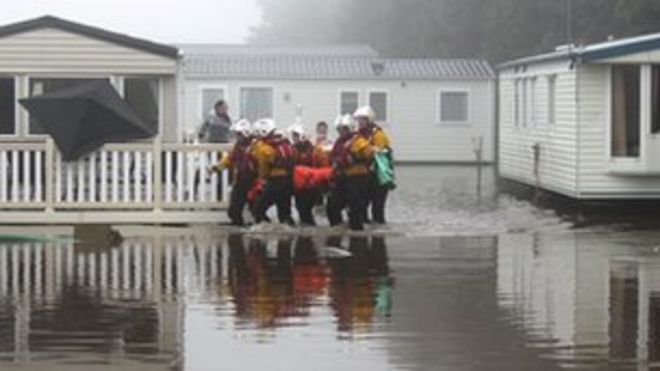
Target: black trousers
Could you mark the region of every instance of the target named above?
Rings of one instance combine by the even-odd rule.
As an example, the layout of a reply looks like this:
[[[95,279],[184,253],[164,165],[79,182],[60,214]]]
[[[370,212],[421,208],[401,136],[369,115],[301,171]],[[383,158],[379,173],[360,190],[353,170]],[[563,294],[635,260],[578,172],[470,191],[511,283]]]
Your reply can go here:
[[[293,181],[291,177],[275,177],[267,180],[265,184],[263,192],[259,198],[255,202],[253,213],[255,217],[255,222],[260,223],[264,221],[264,217],[268,209],[276,204],[279,223],[292,225],[295,224],[291,216],[291,198],[293,195]]]
[[[348,207],[349,227],[353,230],[364,230],[364,218],[366,214],[366,209],[368,197],[370,177],[369,175],[361,175],[340,178],[332,189],[326,206],[327,216],[332,227],[342,223],[342,212],[344,208]]]
[[[385,213],[386,203],[389,193],[389,189],[380,185],[377,176],[373,175],[370,180],[369,189],[369,201],[368,201],[371,214],[372,221],[378,224],[386,224]]]
[[[230,202],[228,210],[228,215],[231,221],[232,225],[239,226],[244,226],[245,222],[243,216],[243,211],[248,203],[248,194],[252,185],[252,181],[244,181],[236,182],[232,188],[230,196]]]
[[[309,226],[315,226],[316,224],[315,219],[313,213],[313,209],[316,203],[320,196],[320,192],[313,190],[307,190],[296,193],[295,200],[296,208],[300,217],[301,224]]]

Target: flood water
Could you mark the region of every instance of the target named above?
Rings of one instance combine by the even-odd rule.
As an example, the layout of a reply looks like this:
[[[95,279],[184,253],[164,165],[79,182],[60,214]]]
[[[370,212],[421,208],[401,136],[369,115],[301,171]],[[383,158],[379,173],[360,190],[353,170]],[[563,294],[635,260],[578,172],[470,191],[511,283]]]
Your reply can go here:
[[[485,173],[481,201],[476,196],[473,168],[404,168],[398,173],[403,179],[390,204],[391,229],[363,235],[338,235],[326,228],[314,233],[268,235],[233,231],[214,226],[172,227],[130,227],[121,229],[126,239],[117,247],[83,245],[64,240],[0,243],[0,369],[99,370],[488,370],[660,370],[660,231],[603,226],[576,229],[553,213],[495,193],[492,174]],[[37,233],[35,228],[19,231]]]

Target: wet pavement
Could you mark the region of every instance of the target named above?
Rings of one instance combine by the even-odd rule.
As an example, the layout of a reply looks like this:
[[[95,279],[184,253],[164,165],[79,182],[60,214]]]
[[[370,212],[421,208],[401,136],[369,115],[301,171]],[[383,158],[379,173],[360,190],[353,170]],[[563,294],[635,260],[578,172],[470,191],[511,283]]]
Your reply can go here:
[[[0,369],[99,370],[346,370],[660,370],[660,230],[610,226],[576,228],[550,211],[495,193],[492,173],[486,171],[480,199],[476,195],[475,168],[402,168],[398,175],[406,180],[392,196],[390,207],[391,228],[362,235],[343,235],[329,229],[278,234],[242,233],[213,226],[170,228],[132,227],[120,229],[125,237],[118,247],[81,245],[65,240],[0,242]]]

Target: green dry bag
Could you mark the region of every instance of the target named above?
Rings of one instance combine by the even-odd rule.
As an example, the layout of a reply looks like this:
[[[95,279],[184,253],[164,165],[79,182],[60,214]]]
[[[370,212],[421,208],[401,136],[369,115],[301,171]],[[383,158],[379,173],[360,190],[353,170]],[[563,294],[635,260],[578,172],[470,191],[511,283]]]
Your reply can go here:
[[[374,161],[375,163],[375,168],[379,184],[380,185],[389,189],[392,190],[396,188],[395,179],[395,175],[392,158],[391,151],[380,151],[376,153]]]

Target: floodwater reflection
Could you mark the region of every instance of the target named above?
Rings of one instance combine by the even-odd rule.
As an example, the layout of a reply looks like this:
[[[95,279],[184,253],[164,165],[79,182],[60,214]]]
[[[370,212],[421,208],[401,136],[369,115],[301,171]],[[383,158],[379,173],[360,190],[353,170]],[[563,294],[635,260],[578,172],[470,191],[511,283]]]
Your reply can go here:
[[[567,231],[560,233],[524,233],[493,236],[415,238],[372,236],[271,236],[199,234],[183,228],[175,234],[128,237],[117,247],[92,248],[67,242],[0,244],[0,369],[94,370],[110,366],[117,370],[214,370],[218,369],[271,370],[553,370],[565,368],[592,370],[660,370],[660,257],[655,241],[660,240],[660,232]]]

